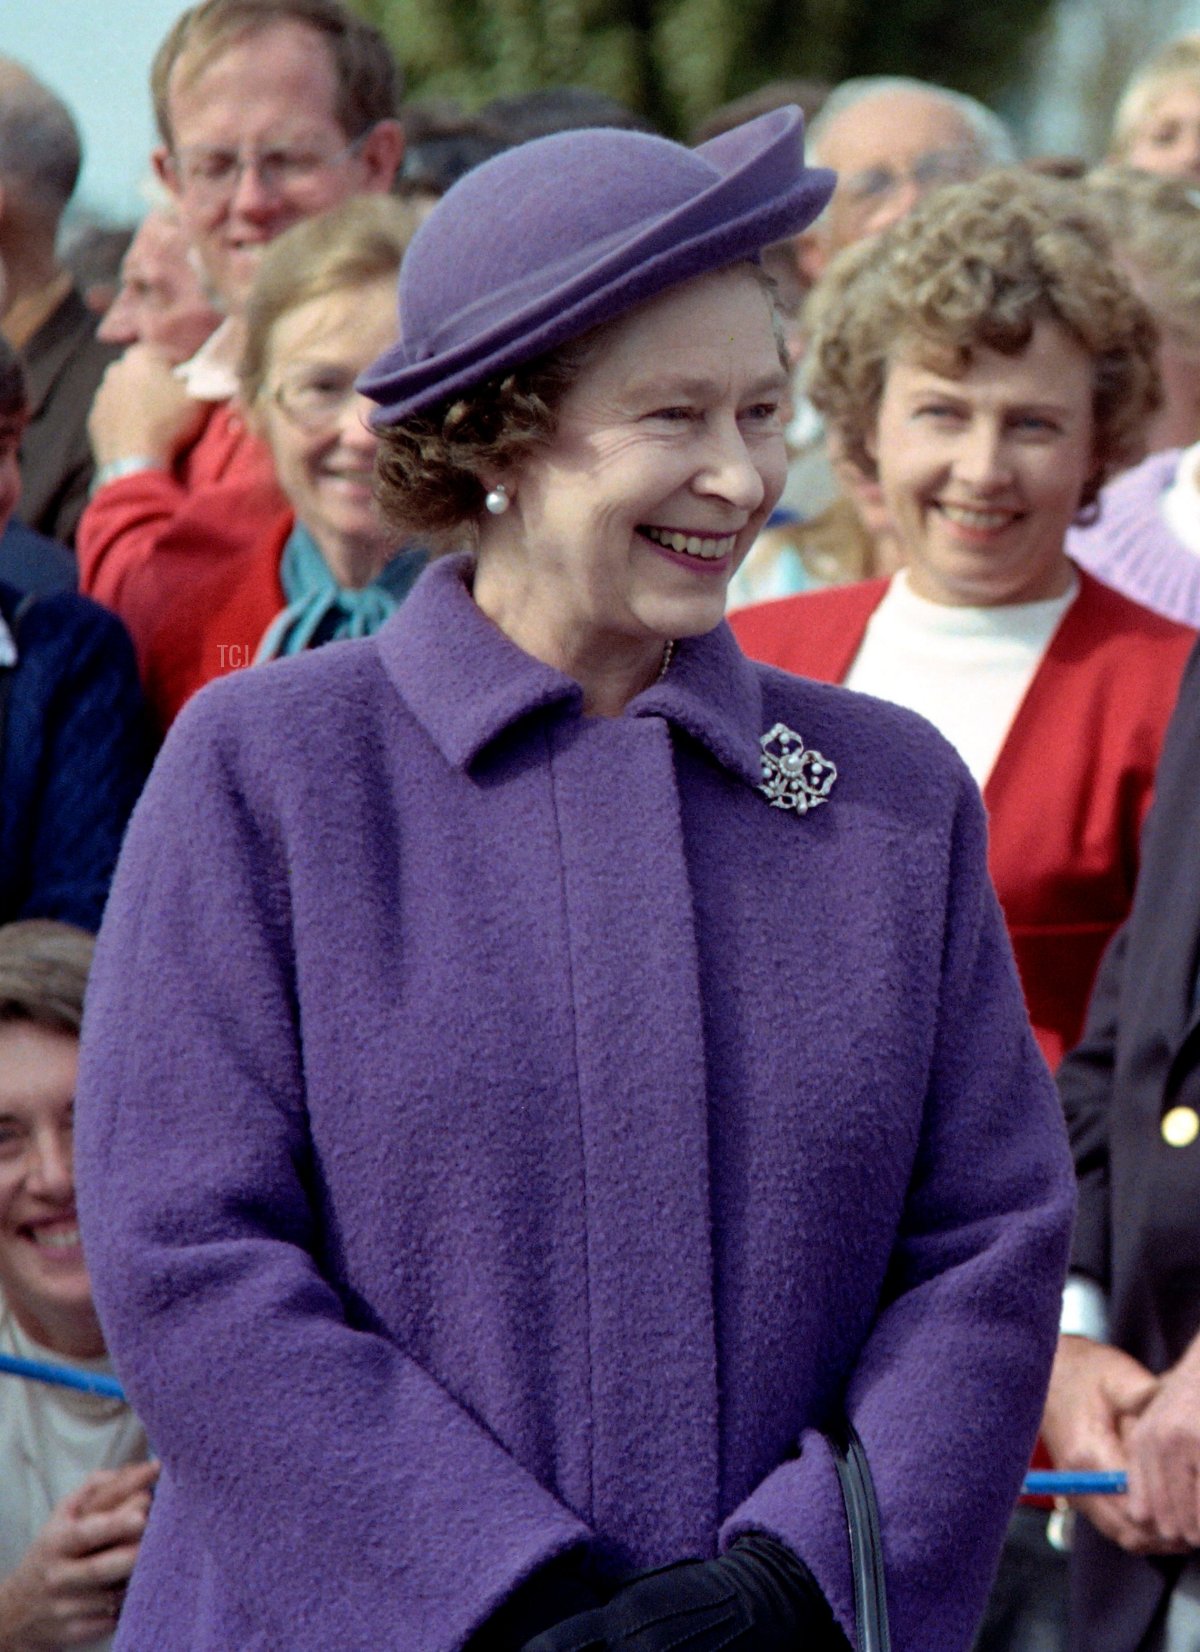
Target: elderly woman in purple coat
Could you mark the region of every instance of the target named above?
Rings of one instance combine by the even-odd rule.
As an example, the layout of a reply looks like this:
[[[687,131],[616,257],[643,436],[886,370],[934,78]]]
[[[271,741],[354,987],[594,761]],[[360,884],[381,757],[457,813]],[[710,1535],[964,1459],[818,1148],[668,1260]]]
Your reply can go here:
[[[1035,1430],[1055,1333],[1072,1191],[1058,1104],[1029,1031],[986,864],[981,799],[950,747],[911,713],[747,662],[722,621],[726,587],[781,490],[787,381],[759,250],[809,223],[831,193],[832,176],[804,168],[799,113],[779,110],[692,151],[634,131],[573,131],[510,150],[456,184],[415,237],[401,276],[402,339],[363,379],[381,435],[381,498],[399,528],[451,544],[379,634],[212,684],[176,723],[133,823],[100,944],[89,1010],[77,1133],[81,1213],[96,1299],[113,1357],[164,1465],[117,1646],[178,1652],[579,1652],[794,1652],[846,1647],[855,1626],[845,1518],[824,1427],[845,1410],[865,1445],[877,1486],[895,1643],[906,1652],[955,1652],[969,1644]]]

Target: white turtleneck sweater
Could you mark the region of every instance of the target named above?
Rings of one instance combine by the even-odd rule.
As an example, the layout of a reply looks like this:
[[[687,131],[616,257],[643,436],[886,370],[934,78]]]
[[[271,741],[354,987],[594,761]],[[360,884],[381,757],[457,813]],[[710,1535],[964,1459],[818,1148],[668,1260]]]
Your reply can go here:
[[[899,571],[872,617],[845,681],[847,686],[910,708],[931,721],[960,754],[980,788],[985,785],[1024,696],[1058,626],[1080,589],[1077,577],[1065,594],[1048,600],[990,607],[954,606],[933,602],[913,592],[905,570]]]

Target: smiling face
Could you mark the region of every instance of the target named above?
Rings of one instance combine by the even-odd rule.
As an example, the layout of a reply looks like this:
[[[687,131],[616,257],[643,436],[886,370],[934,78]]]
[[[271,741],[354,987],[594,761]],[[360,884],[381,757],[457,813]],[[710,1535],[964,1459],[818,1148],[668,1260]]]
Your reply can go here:
[[[530,653],[571,670],[584,658],[637,649],[660,652],[664,640],[707,632],[723,617],[728,581],[747,552],[782,489],[787,464],[782,428],[787,379],[777,346],[768,294],[749,267],[740,266],[696,279],[659,297],[606,327],[559,407],[554,437],[507,481],[514,508],[482,526],[475,590],[480,605]]]
[[[1120,159],[1126,164],[1146,172],[1188,179],[1200,179],[1200,87],[1191,78],[1166,82],[1126,140]]]
[[[213,289],[234,312],[245,302],[263,247],[293,223],[324,211],[358,193],[388,190],[403,145],[395,122],[382,122],[354,145],[335,114],[337,89],[333,57],[318,32],[302,23],[283,20],[232,41],[193,73],[185,56],[172,71],[168,94],[173,148],[155,152],[155,167],[176,201],[178,213]]]
[[[257,406],[258,424],[272,451],[279,484],[342,585],[366,585],[382,568],[396,547],[393,535],[385,528],[374,503],[372,481],[378,438],[364,422],[371,405],[353,390],[356,377],[396,339],[395,279],[386,278],[309,300],[282,314],[269,332],[263,390]]]
[[[870,451],[877,464],[887,510],[907,560],[912,588],[928,599],[946,604],[990,606],[1047,599],[1068,589],[1071,573],[1062,542],[1094,470],[1093,362],[1081,345],[1056,322],[1045,318],[1037,323],[1027,348],[1014,357],[977,347],[967,371],[959,378],[934,370],[913,356],[901,355],[889,368]]]
[[[73,1170],[72,1116],[78,1061],[78,1041],[73,1035],[24,1021],[0,1022],[0,1290],[23,1330],[42,1345],[70,1357],[93,1357],[103,1352],[103,1342],[91,1300],[91,1290],[78,1233]]]

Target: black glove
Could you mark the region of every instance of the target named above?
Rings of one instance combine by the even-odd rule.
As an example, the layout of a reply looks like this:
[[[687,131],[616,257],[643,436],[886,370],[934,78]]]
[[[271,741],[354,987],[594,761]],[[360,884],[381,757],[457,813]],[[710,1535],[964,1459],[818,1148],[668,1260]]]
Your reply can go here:
[[[725,1555],[716,1560],[685,1562],[633,1578],[604,1607],[580,1613],[535,1636],[521,1647],[519,1652],[798,1652],[851,1652],[812,1574],[786,1547],[764,1534],[750,1534],[737,1540]]]
[[[591,1580],[591,1564],[586,1551],[574,1550],[553,1560],[529,1577],[478,1630],[467,1643],[465,1652],[515,1652],[543,1629],[599,1606],[609,1591],[601,1593]]]

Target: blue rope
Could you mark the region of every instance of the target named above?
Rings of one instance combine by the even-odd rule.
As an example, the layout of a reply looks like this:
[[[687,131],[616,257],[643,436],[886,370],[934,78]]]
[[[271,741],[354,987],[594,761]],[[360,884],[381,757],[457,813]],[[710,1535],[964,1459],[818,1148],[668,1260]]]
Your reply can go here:
[[[0,1354],[0,1372],[73,1389],[90,1394],[124,1401],[126,1397],[120,1383],[114,1378],[107,1375],[82,1372],[69,1367]]]
[[[1127,1477],[1124,1472],[1114,1471],[1079,1472],[1069,1471],[1032,1471],[1027,1474],[1022,1489],[1024,1495],[1051,1495],[1060,1496],[1124,1494],[1127,1490]]]

